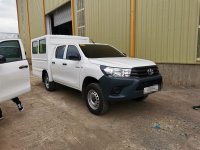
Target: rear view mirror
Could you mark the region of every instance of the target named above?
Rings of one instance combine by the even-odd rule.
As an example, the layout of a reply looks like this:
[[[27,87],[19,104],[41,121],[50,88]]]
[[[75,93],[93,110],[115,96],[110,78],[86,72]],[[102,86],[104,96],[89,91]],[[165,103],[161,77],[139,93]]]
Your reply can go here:
[[[6,58],[2,55],[0,55],[0,64],[6,63]]]

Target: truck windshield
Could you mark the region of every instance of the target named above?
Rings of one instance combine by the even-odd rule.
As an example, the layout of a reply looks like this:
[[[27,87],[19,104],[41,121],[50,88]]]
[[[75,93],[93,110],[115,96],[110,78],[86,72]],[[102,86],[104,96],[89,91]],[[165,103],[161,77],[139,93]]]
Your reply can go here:
[[[113,57],[126,57],[125,55],[114,48],[108,45],[92,44],[81,44],[79,45],[82,50],[84,54],[87,58],[98,58]]]

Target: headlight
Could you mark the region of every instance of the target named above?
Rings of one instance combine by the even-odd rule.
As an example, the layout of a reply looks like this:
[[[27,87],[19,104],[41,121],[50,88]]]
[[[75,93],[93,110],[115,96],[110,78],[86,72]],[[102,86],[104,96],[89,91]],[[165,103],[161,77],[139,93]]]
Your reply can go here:
[[[111,67],[102,66],[100,67],[103,73],[108,76],[113,77],[130,77],[131,73],[131,69],[119,68],[117,68]]]

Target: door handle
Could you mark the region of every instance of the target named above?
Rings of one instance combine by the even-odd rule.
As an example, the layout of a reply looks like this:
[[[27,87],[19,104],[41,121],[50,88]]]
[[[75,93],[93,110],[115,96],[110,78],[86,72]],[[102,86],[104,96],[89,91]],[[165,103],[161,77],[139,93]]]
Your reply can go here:
[[[64,66],[67,66],[67,64],[65,63],[61,64]]]
[[[77,69],[81,68],[82,69],[84,67],[80,66],[76,66],[75,68],[79,68]]]
[[[28,65],[22,65],[24,66],[20,66],[19,69],[29,68],[28,67]]]
[[[52,62],[52,64],[55,64],[55,62]]]

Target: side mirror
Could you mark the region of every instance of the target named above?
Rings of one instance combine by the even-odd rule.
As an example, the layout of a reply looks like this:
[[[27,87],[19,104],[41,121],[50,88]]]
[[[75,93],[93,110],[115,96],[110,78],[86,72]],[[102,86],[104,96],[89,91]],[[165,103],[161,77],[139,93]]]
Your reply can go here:
[[[79,56],[68,56],[69,60],[80,61],[81,59],[81,57]]]
[[[2,55],[0,55],[0,64],[6,63],[6,58]]]

